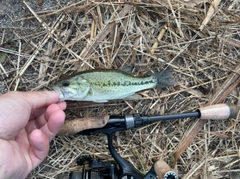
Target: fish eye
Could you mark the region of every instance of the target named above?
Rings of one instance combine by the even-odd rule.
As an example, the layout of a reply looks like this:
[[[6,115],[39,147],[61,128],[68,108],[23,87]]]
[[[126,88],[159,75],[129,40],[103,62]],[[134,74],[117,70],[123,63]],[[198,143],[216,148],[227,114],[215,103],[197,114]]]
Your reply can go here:
[[[62,84],[65,88],[66,87],[70,85],[70,82],[68,81],[63,81]]]

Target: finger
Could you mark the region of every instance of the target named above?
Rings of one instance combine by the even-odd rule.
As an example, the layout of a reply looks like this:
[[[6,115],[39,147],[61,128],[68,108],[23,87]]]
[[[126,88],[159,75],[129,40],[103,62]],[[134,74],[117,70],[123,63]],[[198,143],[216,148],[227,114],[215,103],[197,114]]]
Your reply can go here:
[[[53,91],[47,91],[29,92],[22,92],[14,91],[5,94],[1,96],[4,99],[6,99],[21,100],[19,101],[23,100],[23,102],[27,101],[29,106],[30,104],[31,108],[31,109],[35,109],[43,106],[47,106],[53,103],[57,103],[59,100],[59,95],[57,92]]]
[[[38,119],[32,120],[29,121],[25,128],[27,132],[27,133],[31,133],[33,130],[38,129],[39,129],[47,123],[47,120],[46,122],[45,118],[43,113]],[[41,124],[43,125],[40,125]]]
[[[47,106],[53,103],[57,103],[59,100],[59,95],[54,91],[43,91],[41,92],[10,92],[0,96],[0,109],[4,109],[1,111],[0,120],[0,137],[5,139],[9,139],[13,138],[24,128],[25,128],[28,123],[31,113],[32,110],[45,106]]]
[[[35,130],[33,130],[29,135],[29,141],[31,145],[29,152],[29,156],[30,156],[33,167],[32,169],[33,169],[43,161],[47,155],[49,150],[49,141],[47,137],[43,134],[41,130],[37,129]]]
[[[30,119],[28,120],[34,120],[42,114],[44,114],[47,108],[47,106],[45,106],[35,109],[32,110],[30,115]]]
[[[26,92],[23,94],[24,98],[28,101],[32,108],[32,109],[36,109],[43,106],[47,106],[53,103],[57,103],[59,100],[59,94],[57,92],[53,91],[41,91],[37,92]]]
[[[60,110],[60,111],[65,109],[66,108],[66,104],[65,102],[61,102],[59,103],[50,105],[47,109],[49,110],[45,110],[45,113],[44,113],[37,118],[37,119],[29,121],[26,127],[26,130],[29,134],[32,130],[36,129],[39,129],[44,126],[47,122],[47,120],[53,112],[55,112],[59,110]]]
[[[44,134],[48,137],[49,141],[51,141],[59,131],[64,123],[65,118],[65,114],[58,105],[52,104],[54,105],[50,105],[45,114],[45,118],[47,121],[47,122],[41,129]]]
[[[61,110],[65,110],[67,106],[66,102],[64,101],[57,103]]]
[[[45,107],[41,107],[33,110],[31,115],[30,119],[34,119],[38,117],[42,114],[45,113],[45,112],[47,108],[46,105]],[[64,102],[60,102],[56,104],[60,107],[61,110],[65,110],[66,108],[66,102],[62,101]]]

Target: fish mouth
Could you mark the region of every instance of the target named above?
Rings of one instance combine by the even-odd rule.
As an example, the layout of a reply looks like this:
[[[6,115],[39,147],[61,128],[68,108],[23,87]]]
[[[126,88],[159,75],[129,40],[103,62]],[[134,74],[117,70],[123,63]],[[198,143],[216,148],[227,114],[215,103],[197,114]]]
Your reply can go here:
[[[65,99],[65,95],[66,97],[67,91],[66,90],[58,87],[55,87],[53,88],[59,95],[60,100],[58,101],[64,101]]]

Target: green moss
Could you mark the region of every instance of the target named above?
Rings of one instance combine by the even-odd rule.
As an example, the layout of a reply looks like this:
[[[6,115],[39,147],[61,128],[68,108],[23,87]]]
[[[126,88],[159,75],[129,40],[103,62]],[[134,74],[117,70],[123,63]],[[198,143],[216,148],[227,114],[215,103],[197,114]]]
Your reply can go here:
[[[0,62],[3,63],[6,61],[7,55],[6,53],[1,52],[0,55]]]

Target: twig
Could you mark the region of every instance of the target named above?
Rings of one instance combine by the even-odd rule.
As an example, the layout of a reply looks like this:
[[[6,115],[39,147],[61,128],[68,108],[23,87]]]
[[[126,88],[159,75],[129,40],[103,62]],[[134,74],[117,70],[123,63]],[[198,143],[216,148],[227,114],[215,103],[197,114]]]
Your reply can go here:
[[[3,44],[5,36],[5,30],[4,28],[3,32],[0,44],[0,46]]]
[[[16,84],[14,90],[15,92],[17,90],[19,82],[20,82],[19,73],[20,58],[21,48],[21,42],[19,39],[19,48],[18,55],[17,68],[17,72],[16,76],[17,76]]]
[[[7,78],[8,76],[8,75],[6,71],[0,62],[0,68],[6,76]]]
[[[178,21],[174,11],[170,0],[168,0],[168,3],[172,12],[174,18],[178,28],[180,34],[183,39],[184,37],[184,35],[181,29],[180,20],[180,19],[179,17],[179,21]]]
[[[217,10],[218,6],[221,2],[221,0],[214,0],[210,7],[209,8],[206,16],[202,23],[202,24],[199,29],[201,30],[199,31],[202,31],[204,27],[205,27],[212,17],[213,13]]]

